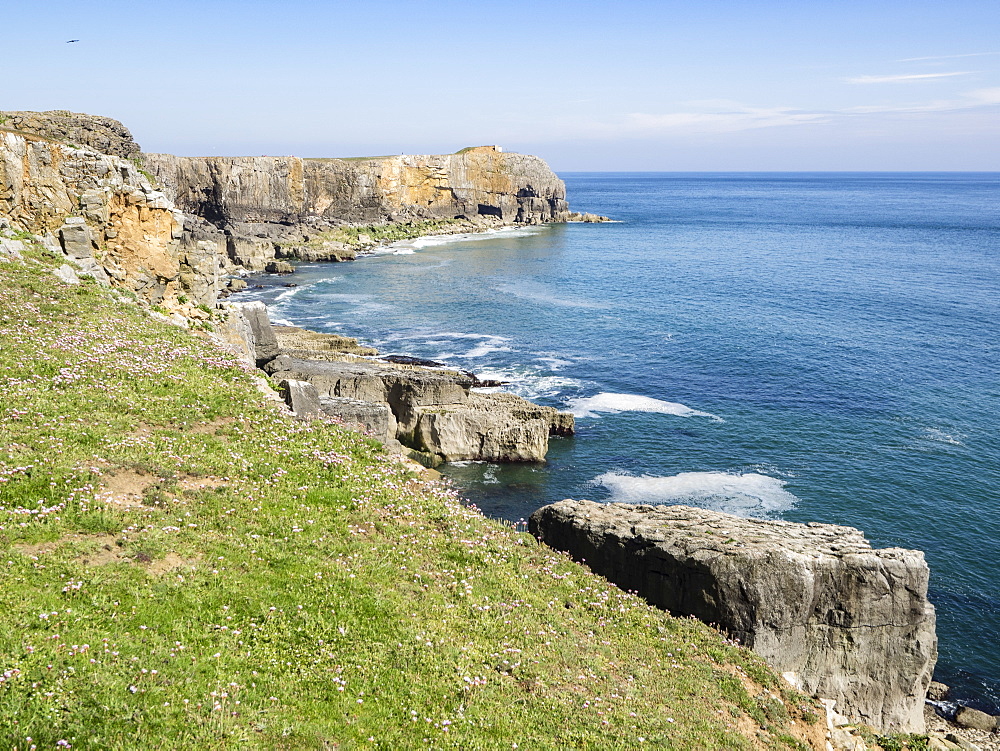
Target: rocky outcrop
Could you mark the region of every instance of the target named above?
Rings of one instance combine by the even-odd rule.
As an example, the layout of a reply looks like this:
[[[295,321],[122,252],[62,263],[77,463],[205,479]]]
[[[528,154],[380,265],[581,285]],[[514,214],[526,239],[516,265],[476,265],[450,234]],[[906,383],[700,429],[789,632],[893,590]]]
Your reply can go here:
[[[358,344],[356,339],[270,323],[265,305],[260,302],[222,304],[229,315],[217,325],[214,336],[242,356],[248,365],[261,368],[281,384],[287,404],[298,417],[311,420],[323,414],[401,450],[405,446],[422,462],[432,466],[444,461],[475,460],[510,462],[544,462],[550,435],[573,435],[574,417],[506,393],[480,393],[472,390],[482,383],[471,373],[402,362],[413,358],[372,359],[376,351]]]
[[[83,147],[102,154],[115,156],[125,159],[138,159],[141,155],[141,150],[128,129],[119,121],[109,118],[65,111],[32,112],[10,111],[0,113],[0,128],[23,134],[35,135],[73,147]]]
[[[150,303],[160,303],[182,292],[181,275],[184,260],[179,252],[183,216],[164,195],[154,188],[133,162],[85,148],[77,148],[34,136],[0,131],[0,212],[14,229],[34,234],[47,246],[60,249],[86,272],[137,292]],[[213,305],[217,289],[206,291]]]
[[[601,223],[614,221],[606,216],[589,213],[570,212],[566,217],[566,221],[572,223]]]
[[[841,526],[752,520],[692,507],[609,504],[567,500],[538,509],[530,519],[530,530],[548,545],[567,552],[624,589],[635,590],[652,603],[680,616],[693,616],[717,626],[752,649],[806,692],[837,701],[837,711],[882,731],[922,732],[923,703],[936,659],[935,613],[927,599],[928,569],[921,552],[901,549],[872,549],[859,530]]]
[[[385,433],[413,450],[436,457],[440,461],[477,460],[512,462],[544,461],[550,435],[572,433],[572,417],[548,407],[535,405],[513,394],[481,394],[470,391],[476,381],[473,376],[459,372],[357,359],[342,361],[322,361],[302,359],[282,354],[264,366],[275,379],[309,382],[316,390],[328,414],[368,424],[375,418],[360,418],[357,403],[387,406]]]
[[[318,360],[345,360],[344,355],[376,355],[377,351],[373,348],[361,345],[356,338],[307,330],[298,327],[272,324],[271,326],[282,353],[296,358]]]

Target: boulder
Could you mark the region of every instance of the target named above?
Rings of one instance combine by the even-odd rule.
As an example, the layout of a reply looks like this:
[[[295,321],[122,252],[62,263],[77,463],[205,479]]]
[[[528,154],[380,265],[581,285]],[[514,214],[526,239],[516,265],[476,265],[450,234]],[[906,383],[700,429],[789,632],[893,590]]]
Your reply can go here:
[[[22,241],[0,237],[0,256],[5,256],[9,258],[20,260],[22,259],[22,252],[26,249]]]
[[[550,421],[542,412],[545,408],[538,407],[512,394],[473,394],[464,403],[416,407],[417,420],[409,444],[418,450],[437,455],[446,461],[475,460],[507,462],[542,462],[547,451]]]
[[[266,273],[279,274],[290,274],[294,272],[294,267],[286,261],[275,260],[267,263],[265,269]]]
[[[945,684],[932,680],[928,687],[926,698],[931,701],[942,701],[947,699],[950,693],[950,687]]]
[[[270,323],[266,307],[263,302],[255,301],[246,303],[238,303],[233,305],[234,309],[238,310],[244,319],[248,328],[240,330],[244,333],[249,332],[248,349],[253,352],[255,362],[258,367],[262,367],[279,355],[278,342]],[[294,379],[291,375],[287,377]]]
[[[553,408],[536,405],[514,394],[504,393],[481,394],[472,392],[463,403],[416,407],[417,418],[409,443],[415,449],[436,455],[447,461],[474,460],[509,462],[543,462],[547,453],[549,436],[558,430],[562,434],[572,434],[572,416],[559,413]]]
[[[319,416],[322,412],[319,396],[314,386],[306,381],[301,381],[284,379],[279,383],[279,387],[284,396],[286,402],[297,418],[304,419],[311,419]]]
[[[996,717],[970,707],[960,705],[955,714],[954,723],[961,727],[991,732],[996,731],[998,726]]]
[[[94,244],[91,232],[83,217],[68,217],[58,231],[59,240],[63,251],[68,257],[75,259],[90,259],[93,255]]]
[[[981,751],[980,747],[976,745],[967,739],[960,736],[954,733],[949,733],[945,735],[945,740],[953,745],[957,748],[966,751]]]
[[[541,508],[530,517],[530,529],[540,540],[587,563],[595,572],[679,616],[693,616],[716,626],[762,656],[777,672],[788,673],[803,691],[836,701],[840,713],[882,731],[923,732],[923,704],[937,654],[934,608],[926,598],[929,573],[922,552],[895,548],[873,550],[859,530],[842,526],[755,520],[684,506],[654,506],[567,500]]]
[[[394,441],[396,422],[388,404],[379,404],[342,397],[321,397],[319,401],[323,413],[340,421],[344,426],[367,434],[385,443]]]
[[[73,268],[67,264],[64,264],[53,270],[53,274],[65,283],[74,285],[80,283],[80,280]]]
[[[608,217],[591,213],[569,212],[565,221],[575,223],[596,223],[611,222],[612,220]]]

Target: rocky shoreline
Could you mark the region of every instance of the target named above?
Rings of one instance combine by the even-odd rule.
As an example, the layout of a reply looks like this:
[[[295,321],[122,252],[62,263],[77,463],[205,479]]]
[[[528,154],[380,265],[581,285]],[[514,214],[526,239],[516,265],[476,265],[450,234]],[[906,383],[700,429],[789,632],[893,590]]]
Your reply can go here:
[[[482,383],[471,374],[439,367],[378,359],[374,349],[363,347],[353,338],[318,333],[295,327],[272,325],[263,302],[230,303],[224,339],[236,346],[245,359],[268,374],[279,385],[295,415],[305,418],[325,415],[362,431],[431,468],[447,461],[543,462],[551,435],[573,435],[574,416],[541,406],[509,393],[479,393],[472,390]]]
[[[67,261],[57,272],[69,284],[86,274],[135,298],[155,316],[224,341],[277,382],[297,417],[324,417],[359,428],[426,465],[455,460],[543,461],[550,435],[572,435],[573,417],[508,394],[482,394],[473,375],[414,362],[383,360],[353,339],[270,324],[264,304],[219,301],[245,284],[240,275],[256,272],[287,273],[295,268],[287,260],[347,261],[380,243],[406,237],[565,221],[596,222],[607,218],[569,212],[563,183],[538,159],[483,146],[448,155],[309,161],[292,157],[196,158],[143,155],[120,122],[70,113],[6,113],[0,132],[0,253],[18,257],[28,241]],[[660,606],[710,620],[737,635],[809,691],[838,700],[838,708],[884,729],[923,730],[922,704],[935,659],[933,609],[926,600],[926,567],[918,551],[872,551],[859,531],[840,527],[821,540],[827,525],[789,525],[765,534],[757,523],[732,517],[709,520],[696,509],[682,519],[669,507],[592,508],[579,506],[560,521],[550,505],[531,518],[538,537],[575,555],[624,588],[646,588]],[[963,712],[979,731],[996,738],[996,718]]]

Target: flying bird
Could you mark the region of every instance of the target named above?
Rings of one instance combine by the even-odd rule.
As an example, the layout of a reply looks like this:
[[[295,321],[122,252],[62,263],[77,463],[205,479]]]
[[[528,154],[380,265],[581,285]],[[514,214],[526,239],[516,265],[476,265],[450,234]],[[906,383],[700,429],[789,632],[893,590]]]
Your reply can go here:
[[[73,43],[81,41],[78,39],[72,39],[74,40],[69,40],[65,43]]]

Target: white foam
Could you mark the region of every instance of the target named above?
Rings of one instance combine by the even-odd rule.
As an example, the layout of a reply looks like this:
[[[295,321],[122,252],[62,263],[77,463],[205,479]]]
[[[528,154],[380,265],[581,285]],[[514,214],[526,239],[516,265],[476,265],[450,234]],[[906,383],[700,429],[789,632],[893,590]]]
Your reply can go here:
[[[370,254],[375,255],[382,255],[391,254],[396,255],[411,254],[420,249],[454,243],[531,236],[543,231],[543,227],[521,228],[507,227],[509,228],[490,229],[480,232],[422,236],[414,239],[397,241],[386,246],[373,249]]]
[[[476,358],[483,357],[494,352],[508,352],[512,349],[509,347],[486,342],[475,347],[460,357],[467,358]]]
[[[499,292],[535,302],[563,307],[569,307],[591,309],[608,309],[608,305],[595,301],[558,295],[546,285],[537,282],[522,281],[497,285],[494,289]]]
[[[928,440],[958,446],[962,446],[966,445],[962,441],[959,436],[951,434],[936,428],[925,428],[924,433],[924,437]]]
[[[578,390],[585,385],[582,381],[569,377],[554,375],[544,375],[535,371],[525,370],[518,371],[512,370],[486,370],[476,370],[477,377],[481,380],[503,381],[506,385],[502,387],[484,387],[475,389],[482,393],[491,393],[501,391],[513,393],[530,400],[555,397],[568,390]]]
[[[682,404],[638,395],[603,392],[591,397],[572,399],[568,401],[569,410],[575,417],[596,417],[598,413],[643,412],[673,415],[683,417],[705,417],[720,422],[725,422],[722,418],[713,414],[693,409]]]
[[[537,360],[547,365],[550,370],[557,371],[565,367],[573,364],[573,362],[568,360],[562,359],[555,357],[547,357],[538,357]]]
[[[285,290],[276,296],[275,300],[276,304],[277,302],[289,299],[295,296],[305,289],[313,285],[306,285]]]
[[[636,476],[618,472],[609,472],[596,477],[593,482],[608,489],[611,494],[611,500],[617,502],[663,504],[682,503],[744,516],[769,516],[792,508],[799,499],[784,489],[786,483],[779,479],[755,473],[737,474],[722,472],[690,472],[669,476]]]

